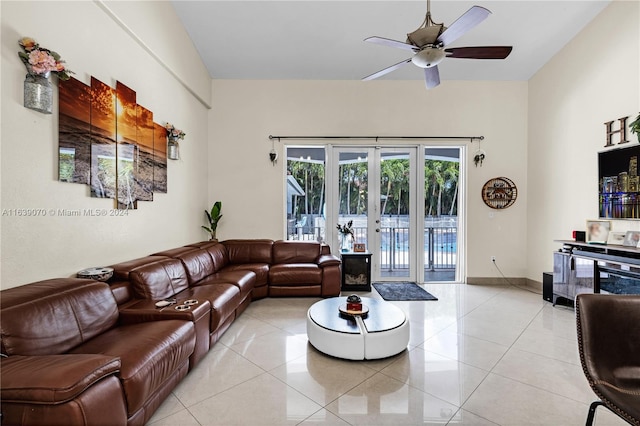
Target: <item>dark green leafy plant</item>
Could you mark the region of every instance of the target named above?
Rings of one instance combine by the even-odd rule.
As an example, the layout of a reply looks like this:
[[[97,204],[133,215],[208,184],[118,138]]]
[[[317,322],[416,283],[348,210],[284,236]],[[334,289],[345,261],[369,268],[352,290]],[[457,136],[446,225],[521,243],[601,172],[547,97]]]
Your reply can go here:
[[[631,132],[636,134],[638,138],[639,143],[640,141],[640,114],[639,114],[634,121],[630,123],[629,127],[631,131]]]
[[[209,227],[203,226],[201,227],[211,234],[211,240],[217,240],[216,233],[218,224],[223,215],[221,213],[222,205],[222,201],[216,201],[213,205],[210,212],[206,210],[205,211],[206,216],[208,220]]]

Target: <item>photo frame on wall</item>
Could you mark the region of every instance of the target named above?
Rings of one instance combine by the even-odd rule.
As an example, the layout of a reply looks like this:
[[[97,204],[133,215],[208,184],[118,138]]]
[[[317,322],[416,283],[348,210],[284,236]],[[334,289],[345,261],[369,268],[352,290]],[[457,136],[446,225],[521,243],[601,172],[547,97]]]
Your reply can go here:
[[[586,242],[596,244],[606,244],[607,242],[611,227],[611,222],[602,220],[587,220],[587,225]]]

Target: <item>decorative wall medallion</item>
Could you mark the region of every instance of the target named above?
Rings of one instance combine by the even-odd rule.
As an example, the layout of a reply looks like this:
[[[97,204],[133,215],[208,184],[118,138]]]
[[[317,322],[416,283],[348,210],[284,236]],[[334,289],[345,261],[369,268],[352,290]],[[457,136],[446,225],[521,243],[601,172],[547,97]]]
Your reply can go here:
[[[517,197],[517,188],[513,181],[505,177],[497,177],[491,179],[485,183],[482,189],[482,198],[486,205],[495,209],[502,209],[507,208],[514,204]]]

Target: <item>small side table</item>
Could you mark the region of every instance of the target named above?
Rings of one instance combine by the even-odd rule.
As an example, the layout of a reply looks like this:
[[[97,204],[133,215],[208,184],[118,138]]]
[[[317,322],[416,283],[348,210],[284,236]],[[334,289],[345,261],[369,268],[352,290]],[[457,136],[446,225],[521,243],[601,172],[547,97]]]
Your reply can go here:
[[[342,281],[341,290],[346,292],[353,291],[371,291],[371,260],[372,254],[367,252],[362,253],[350,252],[341,252],[342,266]]]

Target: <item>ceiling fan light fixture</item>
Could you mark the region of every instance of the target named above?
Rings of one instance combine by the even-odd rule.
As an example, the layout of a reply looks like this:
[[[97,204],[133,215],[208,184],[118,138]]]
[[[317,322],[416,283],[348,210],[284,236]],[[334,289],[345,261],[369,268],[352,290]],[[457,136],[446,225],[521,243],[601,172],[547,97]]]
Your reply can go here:
[[[415,65],[421,68],[429,68],[438,65],[446,56],[444,50],[432,47],[428,47],[415,54],[411,60]]]

